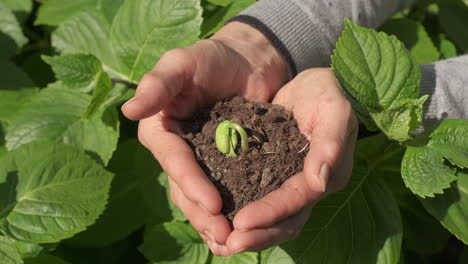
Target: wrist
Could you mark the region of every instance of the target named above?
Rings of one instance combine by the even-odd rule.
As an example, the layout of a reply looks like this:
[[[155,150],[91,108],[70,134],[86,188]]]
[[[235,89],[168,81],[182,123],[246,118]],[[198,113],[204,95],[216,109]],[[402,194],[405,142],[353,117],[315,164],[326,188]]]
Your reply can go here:
[[[235,21],[229,23],[214,35],[210,39],[219,41],[233,49],[241,55],[255,67],[259,69],[257,70],[266,77],[274,79],[273,83],[279,83],[278,87],[272,88],[272,94],[275,94],[278,89],[284,84],[290,80],[290,77],[286,61],[280,53],[265,36],[262,32],[247,24]]]

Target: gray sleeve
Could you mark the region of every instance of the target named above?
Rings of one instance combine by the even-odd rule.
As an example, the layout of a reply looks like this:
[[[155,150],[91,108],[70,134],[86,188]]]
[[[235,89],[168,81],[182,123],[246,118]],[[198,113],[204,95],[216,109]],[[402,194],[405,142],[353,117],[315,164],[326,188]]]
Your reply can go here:
[[[239,21],[249,24],[264,33],[267,37],[283,56],[288,63],[291,76],[308,68],[326,66],[330,65],[330,56],[338,38],[344,28],[343,19],[347,17],[362,26],[371,27],[378,27],[389,17],[398,11],[410,5],[413,0],[260,0],[232,20]]]
[[[422,79],[421,94],[429,94],[430,96],[425,105],[425,118],[424,124],[426,127],[434,122],[440,121],[441,119],[452,118],[468,119],[468,54],[462,56],[441,61],[431,64],[421,66],[422,74]]]

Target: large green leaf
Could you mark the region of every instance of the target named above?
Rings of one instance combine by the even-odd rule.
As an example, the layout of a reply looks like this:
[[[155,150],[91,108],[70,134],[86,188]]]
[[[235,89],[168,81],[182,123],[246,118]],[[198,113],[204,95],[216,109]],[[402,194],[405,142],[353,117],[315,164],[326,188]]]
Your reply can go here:
[[[392,147],[394,146],[378,137],[358,142],[356,161],[352,176],[347,186],[344,190],[329,196],[315,206],[309,220],[305,225],[301,234],[298,238],[281,246],[296,264],[303,263],[310,263],[311,259],[321,263],[398,263],[400,256],[400,251],[402,235],[402,225],[398,207],[391,193],[379,178],[378,168],[386,165],[387,160],[392,160],[395,155],[400,155],[401,149]],[[386,154],[367,158],[367,152],[369,148],[379,149]],[[268,263],[278,263],[273,261]]]
[[[57,79],[61,81],[68,86],[72,88],[79,88],[81,91],[86,92],[93,90],[94,86],[98,81],[103,71],[100,61],[95,57],[91,55],[79,54],[71,54],[53,57],[45,56],[42,57],[44,61],[51,65]]]
[[[163,53],[170,49],[187,46],[198,40],[200,26],[202,21],[201,16],[202,11],[200,5],[199,0],[132,0],[124,3],[115,17],[111,32],[111,40],[115,54],[122,63],[123,69],[123,73],[131,80],[136,81],[140,80],[143,74],[151,70],[156,62]]]
[[[24,35],[22,31],[18,21],[12,11],[4,4],[0,1],[0,59],[7,58],[15,54],[16,50],[20,48],[27,43],[27,39]]]
[[[380,29],[381,30],[391,35],[394,35],[405,44],[406,48],[410,51],[417,63],[422,64],[426,64],[434,62],[439,60],[440,55],[438,51],[427,32],[425,28],[421,23],[405,18],[400,18],[398,19],[391,19],[385,22]]]
[[[71,1],[55,0],[46,0],[40,7],[38,11],[37,17],[35,21],[35,24],[57,25],[76,14],[84,10],[92,8],[96,6],[96,0],[75,0]]]
[[[31,0],[0,0],[0,2],[4,3],[7,6],[12,10],[13,10],[15,14],[20,21],[25,21],[28,16],[32,10],[33,5],[33,1]]]
[[[244,252],[246,253],[239,254],[229,257],[223,257],[213,256],[210,261],[209,264],[255,264],[259,263],[258,258],[258,253],[252,252]]]
[[[412,146],[408,146],[402,164],[402,176],[406,185],[414,193],[422,197],[434,197],[434,194],[442,194],[443,190],[450,187],[450,183],[456,180],[456,170],[445,164],[445,158],[452,164],[461,168],[468,168],[468,120],[444,120],[435,130],[430,133],[427,144]]]
[[[234,1],[230,0],[231,1],[222,1],[228,4],[224,7],[219,9],[213,14],[204,21],[201,28],[201,38],[205,38],[213,34],[219,30],[227,21],[249,6],[256,2],[253,0],[238,0]],[[220,2],[219,4],[225,4]]]
[[[104,65],[105,70],[114,76],[135,82],[139,81],[143,74],[150,71],[161,55],[169,49],[186,46],[198,40],[199,30],[201,22],[201,8],[198,0],[136,0],[132,1],[126,1],[118,8],[109,13],[102,12],[106,9],[92,9],[81,12],[64,22],[52,36],[53,45],[61,51],[68,53],[87,53],[95,55]],[[110,16],[117,11],[116,17],[111,21]]]
[[[22,264],[23,262],[19,253],[19,252],[12,241],[6,237],[0,235],[0,263],[5,264]]]
[[[443,194],[439,194],[432,198],[428,198],[420,199],[423,205],[430,214],[440,221],[442,225],[446,228],[459,239],[468,245],[468,173],[464,172],[459,172],[457,181],[451,184],[451,188],[445,190]]]
[[[28,103],[22,107],[12,119],[8,128],[6,138],[7,144],[7,148],[11,150],[29,142],[42,139],[49,139],[63,142],[85,150],[98,155],[103,162],[107,163],[116,147],[119,134],[118,128],[119,124],[115,111],[106,111],[104,117],[104,121],[98,116],[88,119],[82,117],[87,108],[90,103],[90,97],[77,91],[58,85],[53,85],[55,86],[44,89]]]
[[[9,203],[5,226],[8,235],[18,240],[33,243],[53,243],[72,236],[94,223],[99,215],[104,211],[112,178],[112,174],[106,171],[99,165],[83,153],[69,146],[49,141],[41,141],[25,145],[9,153],[7,157],[0,161],[0,184],[13,182],[16,186],[14,199],[9,199]]]
[[[147,205],[143,200],[143,189],[148,181],[156,180],[156,177],[161,170],[156,161],[149,151],[144,148],[135,138],[119,145],[116,152],[108,165],[107,169],[115,174],[110,193],[109,201],[105,211],[94,225],[84,232],[79,234],[66,243],[76,246],[99,246],[108,245],[123,239],[136,230],[144,225],[152,215]],[[165,201],[155,200],[150,203],[155,204],[162,212]]]
[[[2,73],[0,76],[0,121],[4,121],[8,122],[21,107],[27,101],[38,93],[38,89],[35,88],[34,85],[27,75],[12,63],[6,62],[0,62],[0,72]]]
[[[98,0],[98,7],[110,23],[111,22],[112,22],[116,14],[125,0]]]
[[[35,22],[37,24],[57,25],[78,14],[83,11],[92,10],[97,10],[103,13],[109,22],[113,22],[112,21],[117,11],[120,7],[124,0],[78,0],[72,1],[52,0],[48,0],[43,3],[38,12],[38,16]]]
[[[468,6],[458,1],[439,1],[439,17],[440,23],[442,27],[447,34],[447,36],[453,40],[464,52],[468,52],[468,34],[466,34],[466,28],[468,28]]]
[[[109,39],[111,24],[102,12],[93,9],[91,10],[83,11],[60,24],[57,30],[52,35],[52,45],[64,53],[85,53],[92,54],[102,62],[106,71],[111,71],[113,75],[116,75],[124,79],[127,78],[120,72],[120,64],[113,52],[113,47]]]
[[[150,228],[145,232],[144,243],[140,246],[140,250],[152,263],[163,264],[195,264],[206,263],[208,256],[208,247],[200,237],[196,231],[190,224],[179,222],[168,222]]]
[[[393,36],[389,36],[382,32],[378,33],[373,30],[360,27],[345,18],[345,29],[338,41],[332,60],[332,68],[344,91],[360,119],[372,130],[379,128],[390,138],[400,141],[404,141],[410,139],[409,131],[416,129],[420,125],[422,118],[422,105],[427,96],[419,99],[420,75],[419,67],[411,57],[401,42]]]
[[[144,185],[143,190],[144,198],[155,218],[164,220],[165,221],[186,221],[187,219],[180,209],[173,203],[170,197],[169,188],[168,175],[164,172],[162,172],[157,176],[156,181],[154,178],[150,179],[147,179],[147,184]],[[159,204],[154,203],[154,201],[164,201],[165,199],[167,202],[167,206],[162,206]]]

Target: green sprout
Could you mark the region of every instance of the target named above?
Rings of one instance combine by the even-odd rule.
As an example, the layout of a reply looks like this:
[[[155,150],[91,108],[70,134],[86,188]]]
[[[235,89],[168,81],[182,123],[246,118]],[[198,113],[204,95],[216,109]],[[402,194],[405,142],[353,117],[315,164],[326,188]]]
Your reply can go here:
[[[249,148],[248,142],[248,138],[247,134],[243,128],[239,124],[226,120],[219,124],[216,130],[215,142],[217,147],[220,152],[224,153],[228,157],[237,157],[235,151],[238,141],[238,137],[237,133],[239,133],[241,140],[241,149],[242,153],[247,153]]]

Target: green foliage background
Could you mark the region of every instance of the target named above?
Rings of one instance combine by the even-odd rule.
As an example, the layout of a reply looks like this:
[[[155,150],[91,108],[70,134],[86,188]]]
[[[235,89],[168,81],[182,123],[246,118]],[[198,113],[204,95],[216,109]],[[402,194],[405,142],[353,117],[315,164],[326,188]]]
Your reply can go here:
[[[169,49],[186,46],[214,34],[228,19],[256,1],[252,0],[39,0],[0,0],[0,264],[123,263],[234,263],[238,264],[273,263],[466,263],[468,236],[468,124],[463,120],[447,120],[432,131],[415,138],[410,134],[421,122],[423,98],[419,98],[419,65],[468,53],[468,4],[466,0],[417,1],[412,7],[395,15],[378,29],[397,37],[403,44],[387,35],[358,27],[349,22],[338,44],[333,60],[334,70],[354,108],[369,130],[380,130],[385,133],[360,139],[356,151],[355,168],[350,182],[344,190],[330,196],[316,206],[302,233],[297,239],[258,253],[246,253],[227,258],[214,257],[183,215],[170,201],[167,191],[167,177],[150,153],[139,144],[136,138],[136,124],[125,119],[118,110],[121,104],[133,95],[135,87],[143,74],[151,69],[161,55]],[[375,45],[395,48],[399,52],[382,55],[387,67],[409,65],[404,69],[399,68],[397,76],[406,70],[409,81],[403,84],[396,78],[387,86],[369,87],[353,80],[354,74],[343,69],[350,56],[339,45],[355,50],[370,50],[359,38],[366,35],[377,37]],[[390,93],[403,91],[406,97],[399,101],[386,101],[380,90]],[[361,74],[375,83],[386,79],[380,75]],[[360,98],[354,89],[363,89],[368,96]],[[361,53],[361,59],[377,57]],[[402,120],[396,124],[388,120]]]

